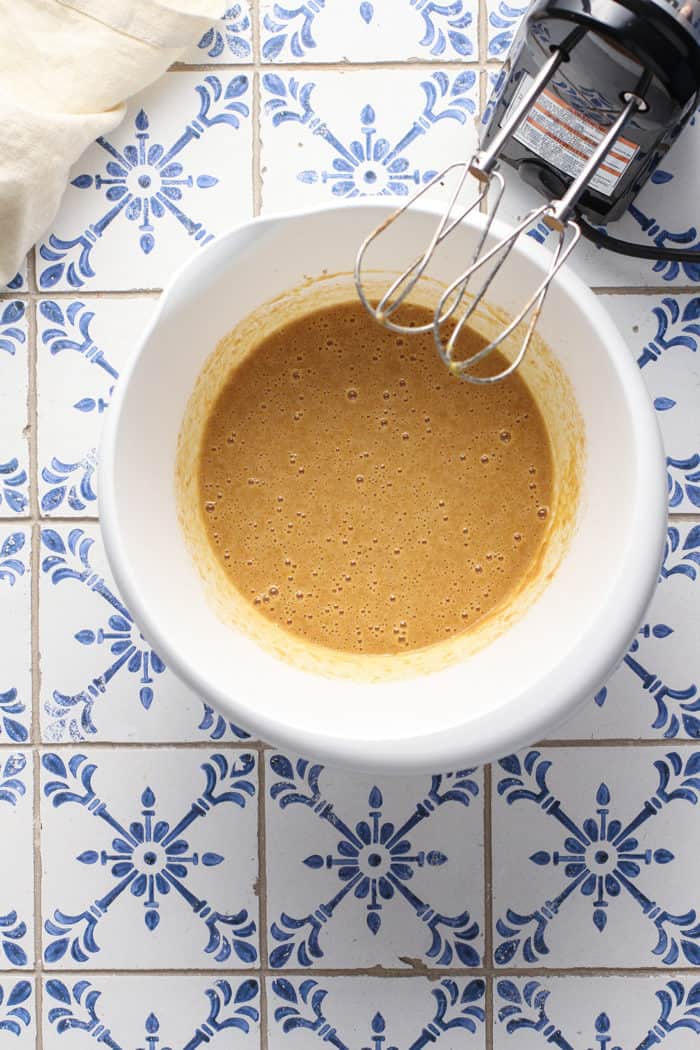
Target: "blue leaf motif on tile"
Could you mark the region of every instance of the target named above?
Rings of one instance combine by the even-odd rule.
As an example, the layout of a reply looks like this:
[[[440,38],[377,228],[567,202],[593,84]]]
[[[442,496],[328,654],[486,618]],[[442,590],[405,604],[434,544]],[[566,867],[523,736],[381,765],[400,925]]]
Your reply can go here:
[[[374,12],[373,4],[368,1],[370,0],[364,0],[360,3],[359,12],[362,19],[366,24],[370,24],[373,18]]]
[[[0,585],[5,584],[12,586],[25,574],[26,566],[22,555],[26,542],[25,533],[15,532],[6,536],[0,544]],[[0,464],[0,474],[2,468]]]
[[[80,528],[70,529],[67,545],[55,529],[43,528],[41,536],[42,545],[48,552],[41,561],[41,569],[56,587],[70,580],[83,586],[102,600],[109,609],[105,627],[86,627],[77,632],[75,639],[80,645],[104,647],[109,654],[106,658],[107,666],[102,673],[88,682],[84,689],[74,694],[54,690],[51,699],[46,702],[45,711],[54,719],[49,728],[49,737],[59,739],[67,734],[76,741],[96,732],[93,716],[96,703],[108,692],[110,682],[119,674],[138,676],[137,696],[142,707],[148,711],[154,701],[156,678],[167,669],[158,653],[148,645],[136,626],[130,613],[103,578],[91,568],[90,556],[93,540]]]
[[[12,967],[22,967],[27,965],[28,957],[25,948],[21,942],[26,938],[27,932],[26,923],[18,918],[17,912],[13,910],[4,915],[0,914],[0,946],[7,962]]]
[[[590,899],[592,923],[601,934],[609,929],[609,910],[617,898],[625,894],[638,906],[641,915],[655,927],[657,942],[652,951],[664,965],[673,966],[681,956],[694,965],[700,960],[700,924],[693,908],[679,915],[665,909],[643,893],[639,880],[645,867],[672,862],[673,854],[665,848],[644,848],[640,844],[637,831],[665,806],[681,800],[696,805],[700,797],[700,751],[684,757],[674,751],[653,764],[658,774],[658,786],[652,800],[644,800],[637,813],[623,820],[611,815],[611,792],[604,783],[596,790],[596,814],[581,822],[572,818],[560,800],[553,798],[546,779],[552,763],[535,750],[530,750],[516,774],[511,763],[501,764],[507,776],[498,782],[497,791],[510,806],[522,802],[536,805],[546,815],[556,820],[566,832],[561,849],[538,851],[529,858],[534,863],[561,871],[563,885],[556,897],[535,905],[531,911],[524,914],[510,908],[497,920],[496,930],[500,940],[493,954],[497,964],[502,967],[518,957],[532,965],[548,954],[547,931],[576,892]]]
[[[144,924],[150,933],[160,925],[164,900],[174,891],[174,899],[187,905],[202,923],[206,940],[201,949],[217,963],[233,962],[235,957],[245,964],[255,961],[258,953],[250,940],[257,928],[245,909],[233,914],[218,911],[187,886],[200,862],[206,867],[216,866],[225,860],[220,853],[191,851],[186,835],[188,829],[218,805],[232,804],[242,808],[255,793],[255,785],[248,777],[255,767],[255,757],[250,754],[223,755],[214,753],[202,766],[204,785],[198,800],[174,824],[158,817],[157,796],[149,786],[141,792],[139,817],[127,823],[120,820],[105,801],[98,802],[92,782],[97,766],[81,753],[73,755],[66,766],[58,755],[51,753],[41,756],[45,772],[58,779],[46,779],[43,795],[56,807],[78,805],[103,822],[115,833],[110,850],[84,850],[76,858],[78,863],[90,865],[98,863],[112,874],[113,883],[103,896],[89,903],[82,913],[72,914],[57,908],[43,925],[48,938],[44,954],[47,962],[56,963],[69,954],[74,963],[84,963],[101,950],[96,935],[100,921],[128,889],[131,895],[142,900]]]
[[[12,743],[25,743],[28,738],[28,729],[24,722],[19,720],[19,716],[26,714],[26,704],[19,698],[17,689],[13,687],[0,693],[0,740],[3,732]]]
[[[488,20],[491,28],[497,31],[489,40],[488,47],[488,54],[490,59],[501,58],[510,47],[517,24],[527,8],[526,4],[516,5],[507,3],[503,0],[499,0],[498,6],[495,11],[490,12]]]
[[[637,359],[640,369],[653,364],[664,354],[671,350],[681,349],[696,353],[700,336],[700,297],[695,297],[688,302],[682,310],[677,299],[672,297],[664,297],[659,305],[651,311],[656,320],[656,333],[646,344]]]
[[[96,141],[110,159],[105,161],[104,171],[77,175],[71,183],[77,190],[101,194],[110,205],[99,219],[74,238],[64,239],[52,234],[39,248],[39,258],[50,265],[39,270],[39,287],[46,291],[65,279],[72,289],[81,287],[95,275],[91,260],[92,249],[120,216],[136,225],[140,250],[148,255],[156,245],[157,224],[166,217],[175,222],[200,245],[208,243],[215,235],[185,211],[179,202],[191,196],[193,189],[206,189],[215,184],[210,177],[201,184],[176,159],[191,142],[200,138],[212,125],[223,124],[238,129],[241,118],[249,116],[249,106],[242,99],[249,90],[249,78],[243,74],[235,76],[225,85],[219,77],[209,73],[195,89],[199,99],[199,109],[195,118],[188,122],[170,147],[151,141],[150,118],[143,108],[135,115],[133,141],[120,149],[102,135]]]
[[[303,58],[307,51],[316,48],[316,43],[313,37],[313,23],[317,15],[325,6],[326,0],[309,0],[311,1],[296,8],[288,8],[275,2],[271,13],[267,13],[262,20],[265,33],[270,34],[263,40],[262,49],[263,58],[268,62],[278,58],[286,45],[294,58]]]
[[[16,457],[4,462],[0,462],[0,506],[4,502],[10,510],[17,514],[25,514],[29,505],[28,494],[28,477],[26,471],[19,466],[19,461]]]
[[[0,804],[5,803],[15,807],[19,799],[26,795],[25,772],[27,761],[25,755],[21,753],[12,753],[4,760],[0,759]]]
[[[228,731],[233,737],[239,740],[250,739],[250,734],[236,725],[232,722],[226,720],[223,715],[218,713],[207,703],[203,702],[203,710],[201,719],[197,727],[201,731],[207,733],[210,739],[215,740],[219,740],[223,738]]]
[[[284,978],[275,978],[271,985],[274,1007],[274,1020],[285,1034],[302,1031],[317,1036],[322,1042],[328,1042],[338,1050],[347,1050],[356,1044],[355,1038],[348,1042],[326,1013],[327,990],[317,980],[309,979],[291,981]],[[486,983],[480,978],[465,983],[445,977],[430,991],[434,1001],[433,1014],[426,1017],[421,1030],[415,1032],[415,1039],[411,1039],[410,1046],[415,1050],[428,1045],[426,1039],[432,1044],[442,1040],[442,1036],[449,1032],[474,1033],[483,1029],[485,1014],[483,1004]],[[369,1033],[368,1044],[363,1050],[397,1050],[397,1046],[392,1042],[386,1019],[380,1011],[376,1011],[364,1022]]]
[[[41,497],[41,508],[46,515],[59,509],[65,501],[71,509],[77,512],[83,512],[98,498],[92,484],[97,465],[97,449],[91,449],[82,460],[74,463],[65,463],[56,457],[52,458],[50,466],[44,467],[41,472],[42,480],[51,486]]]
[[[20,323],[24,320],[26,307],[24,302],[20,300],[14,300],[7,303],[0,302],[0,352],[14,356],[19,348],[26,343],[26,332]]]
[[[354,823],[343,819],[321,794],[322,767],[300,759],[293,763],[284,755],[276,754],[270,760],[272,772],[278,779],[270,786],[270,795],[283,810],[294,805],[308,806],[319,820],[329,822],[339,837],[335,852],[327,855],[311,854],[302,861],[312,872],[324,869],[335,872],[341,886],[333,897],[314,909],[311,914],[297,918],[283,912],[272,924],[270,931],[274,943],[270,955],[270,965],[278,970],[295,957],[299,965],[306,967],[324,956],[319,934],[345,900],[354,899],[364,909],[366,926],[374,937],[381,933],[384,909],[399,902],[408,907],[428,926],[432,941],[424,954],[437,966],[448,966],[456,959],[464,966],[479,965],[479,955],[472,942],[478,937],[479,928],[466,910],[454,916],[440,914],[417,895],[409,885],[416,871],[426,866],[441,867],[448,862],[448,855],[438,850],[414,850],[409,834],[439,807],[451,801],[467,807],[479,791],[471,769],[433,777],[427,799],[418,801],[409,816],[397,825],[385,817],[383,793],[375,784],[369,791],[366,816]]]
[[[30,1005],[29,1001],[32,996],[32,984],[27,980],[16,980],[13,984],[8,974],[8,983],[0,984],[0,1032],[5,1032],[12,1036],[17,1037],[21,1035],[24,1029],[28,1028],[31,1022]],[[9,959],[10,966],[26,965],[26,956],[21,963]],[[0,917],[0,928],[2,924],[2,917]]]
[[[201,1020],[185,1046],[192,1050],[225,1029],[236,1029],[246,1034],[259,1019],[259,1009],[253,1004],[259,997],[259,987],[257,979],[246,979],[237,984],[231,980],[215,980],[204,992],[204,1004]],[[115,1034],[102,1021],[99,1001],[103,992],[89,980],[79,980],[69,986],[65,981],[52,977],[46,982],[45,989],[49,1001],[47,1015],[49,1024],[54,1025],[59,1037],[74,1030],[88,1034],[101,1033],[101,1040],[113,1050],[121,1050],[121,1046],[131,1044],[117,1042]],[[145,1045],[153,1050],[157,1047],[161,1020],[151,1011],[144,1020]]]
[[[439,3],[434,0],[410,0],[410,5],[420,13],[424,24],[424,33],[418,45],[427,49],[431,55],[438,57],[444,55],[450,43],[455,54],[463,58],[470,56],[473,50],[472,42],[464,32],[472,23],[472,15],[463,0],[454,0],[450,3]]]
[[[197,45],[199,49],[205,51],[209,58],[219,58],[226,50],[235,58],[240,60],[249,58],[251,54],[251,46],[249,40],[249,34],[251,25],[249,16],[244,12],[240,4],[234,4],[225,11],[221,20],[203,34]]]

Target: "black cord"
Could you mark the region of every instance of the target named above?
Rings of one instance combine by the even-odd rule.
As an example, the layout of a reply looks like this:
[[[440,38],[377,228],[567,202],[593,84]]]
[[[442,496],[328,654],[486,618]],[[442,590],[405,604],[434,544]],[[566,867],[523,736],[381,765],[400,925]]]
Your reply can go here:
[[[590,224],[586,219],[578,214],[577,219],[582,235],[595,244],[612,252],[626,256],[654,261],[676,262],[680,264],[700,264],[700,245],[694,249],[674,249],[625,241],[606,234]]]

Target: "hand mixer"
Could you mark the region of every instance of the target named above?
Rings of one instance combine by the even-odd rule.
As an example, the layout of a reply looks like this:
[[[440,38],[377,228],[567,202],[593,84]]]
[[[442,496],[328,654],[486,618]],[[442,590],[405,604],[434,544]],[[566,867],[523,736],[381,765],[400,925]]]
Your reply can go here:
[[[392,330],[408,334],[433,330],[438,350],[451,372],[472,383],[490,383],[506,377],[519,366],[529,346],[551,282],[583,235],[605,249],[640,258],[698,263],[700,253],[633,243],[614,238],[599,227],[621,216],[696,110],[700,88],[700,0],[535,0],[521,23],[491,96],[480,148],[470,160],[450,164],[427,183],[364,240],[356,258],[355,281],[361,301],[378,322]],[[464,359],[457,356],[459,336],[506,261],[516,242],[540,222],[554,234],[551,258],[544,277],[527,298],[521,310],[489,344]],[[425,250],[393,281],[376,303],[369,299],[362,272],[370,246],[422,196],[450,179],[457,184]],[[482,228],[466,267],[441,294],[431,323],[418,328],[403,326],[394,316],[424,275],[439,245],[470,213],[485,210]],[[521,178],[548,198],[492,244],[489,238],[506,187],[500,168],[502,161],[516,168]],[[511,362],[495,375],[476,374],[473,368],[523,324],[525,334]],[[463,197],[472,185],[470,176],[477,180],[477,195],[465,203]],[[471,280],[481,270],[477,292],[467,290]]]

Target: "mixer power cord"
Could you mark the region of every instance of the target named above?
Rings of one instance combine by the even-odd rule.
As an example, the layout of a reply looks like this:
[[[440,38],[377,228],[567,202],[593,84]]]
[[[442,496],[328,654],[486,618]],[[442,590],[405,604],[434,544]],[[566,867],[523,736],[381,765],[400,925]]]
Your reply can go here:
[[[675,262],[681,264],[693,264],[700,265],[700,245],[693,249],[675,249],[658,246],[652,246],[623,240],[609,235],[589,223],[583,216],[579,214],[577,220],[583,236],[598,246],[612,252],[630,257],[654,261]]]

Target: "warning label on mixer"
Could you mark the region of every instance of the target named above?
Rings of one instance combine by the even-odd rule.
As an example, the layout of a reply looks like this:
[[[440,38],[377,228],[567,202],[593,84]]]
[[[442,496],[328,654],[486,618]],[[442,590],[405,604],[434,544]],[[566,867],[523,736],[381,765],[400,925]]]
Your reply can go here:
[[[570,176],[576,176],[604,137],[608,129],[583,116],[549,89],[544,89],[513,138],[552,165]],[[620,136],[590,182],[592,188],[606,196],[610,196],[638,151],[638,145]],[[533,79],[525,74],[510,103],[505,120],[510,115],[528,88]]]

